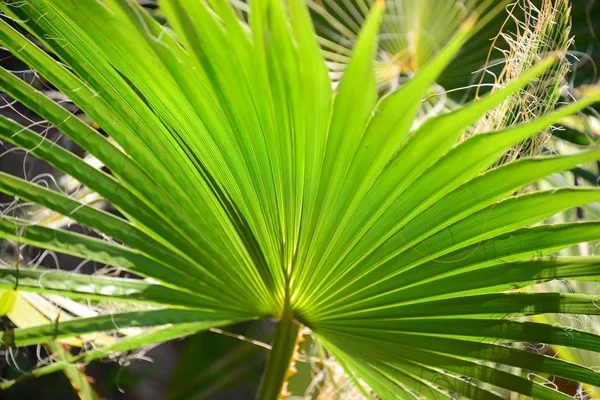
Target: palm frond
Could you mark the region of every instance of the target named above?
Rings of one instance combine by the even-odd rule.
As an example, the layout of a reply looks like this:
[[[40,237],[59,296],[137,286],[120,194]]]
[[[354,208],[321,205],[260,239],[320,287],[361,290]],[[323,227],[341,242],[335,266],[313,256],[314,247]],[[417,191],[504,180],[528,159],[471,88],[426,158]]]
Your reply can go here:
[[[110,140],[5,70],[0,75],[4,91],[64,132],[108,169],[106,173],[19,123],[0,115],[0,136],[73,177],[120,212],[119,217],[19,178],[1,174],[0,190],[63,215],[115,240],[99,239],[57,228],[32,224],[15,212],[0,218],[0,238],[85,258],[147,278],[143,280],[76,275],[26,268],[2,268],[0,288],[138,304],[151,302],[151,308],[80,318],[2,332],[2,346],[22,346],[107,331],[114,342],[29,372],[22,380],[142,346],[241,321],[269,318],[279,321],[259,398],[276,399],[289,375],[287,369],[294,354],[300,324],[306,325],[358,384],[384,398],[451,398],[457,394],[473,398],[496,398],[502,389],[533,397],[560,399],[568,396],[496,366],[512,366],[600,387],[600,375],[587,367],[505,345],[533,340],[598,352],[599,335],[510,319],[547,313],[598,314],[597,296],[554,293],[521,293],[513,289],[552,279],[600,280],[599,259],[553,257],[552,252],[581,242],[600,239],[599,222],[537,225],[557,212],[600,200],[598,188],[572,188],[515,195],[525,184],[598,158],[598,150],[564,156],[527,159],[490,169],[510,147],[599,100],[599,92],[531,121],[460,141],[465,131],[489,111],[553,67],[556,56],[541,61],[504,88],[426,122],[411,131],[423,96],[477,28],[469,18],[403,88],[378,100],[375,59],[377,34],[385,22],[383,1],[375,1],[356,42],[343,77],[334,92],[308,10],[302,1],[257,0],[251,3],[247,26],[225,1],[162,0],[161,7],[170,27],[162,26],[141,7],[130,1],[8,0],[0,5],[7,17],[24,28],[50,51],[50,55],[3,19],[0,23],[0,43],[50,82],[105,131]],[[119,329],[145,327],[138,335],[120,337]]]

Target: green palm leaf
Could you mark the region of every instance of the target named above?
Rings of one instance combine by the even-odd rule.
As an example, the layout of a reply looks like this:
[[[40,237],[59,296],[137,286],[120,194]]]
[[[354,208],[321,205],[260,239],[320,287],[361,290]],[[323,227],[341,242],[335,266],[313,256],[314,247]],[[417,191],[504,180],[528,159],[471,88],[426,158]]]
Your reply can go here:
[[[8,0],[0,8],[45,45],[55,59],[3,20],[0,24],[0,42],[71,99],[110,136],[109,140],[4,69],[0,74],[3,90],[56,126],[108,168],[108,173],[93,168],[75,155],[5,117],[0,117],[0,136],[72,176],[114,206],[123,216],[115,216],[21,179],[1,174],[0,190],[66,216],[115,240],[109,241],[26,222],[19,214],[5,215],[0,221],[1,238],[97,261],[149,279],[144,280],[69,274],[25,267],[0,269],[0,288],[120,302],[138,309],[2,332],[2,346],[21,346],[106,331],[116,337],[113,344],[66,358],[70,363],[91,361],[118,352],[245,320],[274,318],[278,321],[272,350],[258,398],[277,399],[289,375],[287,369],[294,354],[300,324],[306,325],[365,392],[373,391],[383,398],[448,398],[458,394],[472,398],[498,398],[497,390],[505,389],[533,397],[560,399],[566,395],[495,366],[504,365],[600,386],[600,376],[589,368],[505,345],[511,343],[537,341],[597,352],[600,336],[581,331],[567,333],[559,327],[505,318],[549,313],[599,314],[597,296],[551,293],[520,293],[513,289],[552,279],[600,280],[600,261],[595,257],[551,257],[551,252],[580,242],[600,239],[599,223],[533,226],[559,211],[600,200],[600,190],[572,188],[514,196],[520,188],[540,178],[598,158],[598,150],[561,157],[525,159],[489,170],[508,148],[600,99],[597,93],[529,123],[458,142],[465,130],[491,109],[544,72],[556,60],[551,56],[501,90],[452,112],[430,119],[414,132],[410,130],[424,94],[474,32],[472,19],[400,90],[378,100],[374,66],[375,42],[384,10],[382,2],[375,2],[360,34],[344,76],[334,92],[311,23],[309,11],[300,0],[253,0],[247,32],[230,6],[222,1],[163,0],[161,5],[171,28],[162,26],[137,5],[130,1]],[[61,370],[68,362],[39,368],[22,379]],[[143,326],[141,334],[120,338],[119,329]]]

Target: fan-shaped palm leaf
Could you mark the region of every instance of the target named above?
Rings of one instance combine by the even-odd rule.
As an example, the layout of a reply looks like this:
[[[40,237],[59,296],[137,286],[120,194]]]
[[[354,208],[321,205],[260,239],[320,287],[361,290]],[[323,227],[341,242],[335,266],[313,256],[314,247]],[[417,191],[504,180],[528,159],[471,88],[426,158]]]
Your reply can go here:
[[[403,88],[377,102],[374,65],[375,39],[384,8],[376,1],[356,44],[352,59],[334,94],[306,8],[301,1],[255,0],[249,16],[251,36],[246,33],[229,4],[221,1],[164,0],[161,6],[173,31],[161,26],[139,7],[127,1],[11,0],[2,2],[1,9],[45,44],[61,61],[56,61],[6,22],[0,24],[0,43],[58,88],[106,131],[119,147],[6,70],[0,72],[0,83],[7,93],[42,116],[106,165],[110,173],[95,169],[71,153],[7,118],[0,118],[0,136],[72,176],[110,202],[124,217],[115,216],[5,173],[0,176],[0,190],[65,215],[116,240],[112,243],[67,231],[28,224],[15,214],[0,219],[0,237],[116,266],[153,281],[2,268],[0,288],[151,305],[149,309],[124,312],[2,332],[2,346],[26,346],[57,338],[132,327],[161,326],[70,358],[71,362],[84,362],[147,344],[183,336],[204,329],[250,319],[275,318],[278,322],[259,398],[272,399],[279,397],[301,324],[306,325],[353,377],[383,398],[449,398],[455,393],[472,398],[497,398],[496,387],[538,398],[565,398],[560,392],[485,364],[489,361],[600,386],[600,376],[589,368],[503,345],[512,342],[536,341],[600,352],[599,336],[544,324],[518,322],[504,317],[549,313],[598,314],[597,297],[554,293],[519,293],[510,290],[550,279],[600,279],[599,258],[542,256],[571,244],[600,238],[600,224],[595,222],[546,226],[532,226],[560,210],[600,200],[600,190],[574,188],[512,196],[520,187],[547,175],[598,158],[600,151],[590,151],[569,156],[521,160],[487,171],[509,147],[599,99],[598,93],[529,123],[458,142],[465,129],[496,105],[545,71],[555,60],[547,59],[501,90],[448,114],[429,120],[413,133],[408,134],[423,95],[472,32],[472,20]],[[64,368],[64,362],[32,371],[32,377]]]

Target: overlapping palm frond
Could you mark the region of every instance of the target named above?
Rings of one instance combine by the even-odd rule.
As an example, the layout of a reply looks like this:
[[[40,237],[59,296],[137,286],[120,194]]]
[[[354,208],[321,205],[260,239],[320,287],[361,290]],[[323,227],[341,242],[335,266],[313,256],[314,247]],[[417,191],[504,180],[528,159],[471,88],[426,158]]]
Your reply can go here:
[[[140,7],[130,1],[7,0],[0,7],[13,22],[0,22],[0,43],[42,75],[103,128],[113,142],[9,72],[0,69],[0,85],[13,98],[32,109],[104,164],[109,172],[96,169],[68,151],[8,118],[0,117],[0,137],[70,175],[121,212],[119,217],[8,174],[0,175],[1,191],[64,215],[113,239],[106,241],[55,228],[29,224],[16,214],[0,218],[0,238],[108,264],[147,279],[93,276],[11,267],[0,269],[0,288],[153,307],[1,332],[2,347],[24,346],[97,332],[112,332],[116,342],[68,357],[69,363],[84,362],[213,327],[264,317],[278,320],[275,337],[259,399],[279,398],[300,325],[305,324],[363,390],[383,398],[498,398],[502,389],[537,398],[561,399],[569,396],[495,366],[502,364],[600,387],[600,376],[590,368],[506,345],[534,341],[600,353],[599,335],[546,324],[515,321],[512,317],[552,313],[599,314],[598,296],[555,293],[521,293],[514,289],[553,279],[600,280],[599,257],[555,257],[552,252],[576,243],[600,239],[599,222],[552,225],[535,225],[559,211],[600,200],[600,189],[571,188],[514,195],[521,187],[548,175],[599,158],[600,151],[592,150],[564,156],[525,159],[489,169],[508,148],[600,99],[597,92],[535,120],[459,142],[466,129],[494,107],[539,76],[557,61],[552,55],[497,92],[423,123],[414,133],[410,131],[424,95],[475,30],[472,17],[403,87],[378,101],[375,64],[376,39],[384,12],[383,1],[374,2],[341,80],[334,91],[308,12],[302,0],[254,0],[249,15],[250,36],[229,4],[223,1],[163,0],[161,6],[170,28],[161,25]],[[21,24],[57,57],[52,58],[10,24]],[[71,365],[65,362],[36,369],[23,379],[56,371]],[[134,336],[120,337],[120,328],[157,326]],[[0,382],[5,389],[16,381]]]
[[[479,14],[478,33],[470,38],[459,53],[460,62],[442,72],[430,89],[417,124],[431,116],[455,108],[457,102],[461,103],[479,93],[502,85],[507,77],[549,51],[568,50],[568,56],[564,57],[560,67],[553,68],[553,75],[564,75],[564,86],[555,92],[569,98],[579,98],[587,85],[595,85],[598,80],[597,66],[600,62],[600,43],[594,22],[600,15],[600,4],[592,0],[576,2],[543,0],[525,0],[496,2],[466,0],[422,1],[388,0],[376,57],[378,89],[383,93],[398,88],[422,68],[452,36],[453,32],[470,16]],[[319,38],[334,84],[339,80],[350,58],[351,50],[373,0],[308,0]],[[597,145],[599,131],[597,106],[584,114],[565,118],[555,136],[581,145]],[[569,36],[571,17],[574,25]],[[570,39],[576,37],[575,46]]]
[[[475,15],[481,16],[476,29],[481,29],[503,9],[509,2],[495,2],[484,0],[465,0],[419,1],[393,0],[387,2],[378,38],[378,47],[376,57],[376,78],[379,89],[395,88],[418,72],[431,61],[456,33],[464,22]],[[338,81],[351,58],[352,50],[360,31],[375,0],[309,0],[308,2],[323,51],[334,81]],[[483,66],[478,65],[463,76],[467,75]],[[471,41],[481,40],[472,36]],[[466,68],[463,63],[460,68]]]

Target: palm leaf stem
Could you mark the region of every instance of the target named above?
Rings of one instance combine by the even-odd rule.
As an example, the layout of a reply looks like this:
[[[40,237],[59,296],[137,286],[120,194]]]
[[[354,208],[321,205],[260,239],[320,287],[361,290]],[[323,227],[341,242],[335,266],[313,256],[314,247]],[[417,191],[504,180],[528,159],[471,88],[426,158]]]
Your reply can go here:
[[[276,324],[273,334],[272,348],[268,358],[267,363],[256,398],[258,400],[277,400],[288,396],[287,387],[287,382],[290,376],[295,372],[294,365],[297,348],[299,344],[301,326],[292,316],[288,301],[286,303],[282,317]]]

